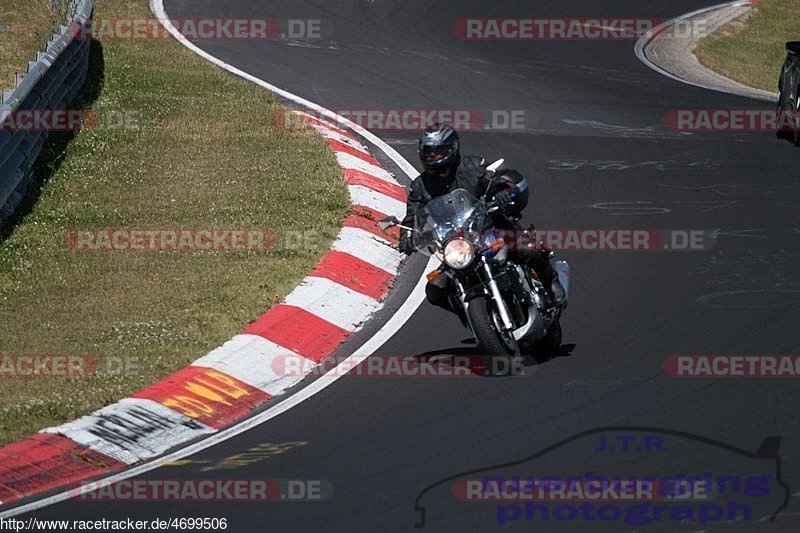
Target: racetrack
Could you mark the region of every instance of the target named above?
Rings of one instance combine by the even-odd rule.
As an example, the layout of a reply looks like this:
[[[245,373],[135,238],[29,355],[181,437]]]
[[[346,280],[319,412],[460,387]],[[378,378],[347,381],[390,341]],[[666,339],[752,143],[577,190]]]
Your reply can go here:
[[[330,40],[296,47],[286,42],[241,41],[196,43],[208,52],[245,71],[331,109],[467,109],[524,111],[524,130],[464,132],[463,151],[505,160],[528,176],[534,192],[525,220],[547,228],[592,228],[723,229],[713,250],[686,252],[576,252],[563,254],[572,263],[574,282],[564,323],[566,354],[538,365],[530,358],[525,376],[508,378],[430,379],[344,378],[270,422],[192,457],[188,463],[149,472],[151,479],[246,478],[326,479],[334,486],[334,497],[323,502],[237,502],[199,503],[67,501],[33,513],[42,519],[148,519],[181,516],[228,517],[228,531],[411,531],[419,518],[413,506],[419,493],[433,482],[471,470],[522,458],[572,435],[604,426],[644,426],[685,432],[754,452],[765,437],[780,436],[783,480],[793,490],[800,486],[800,472],[796,382],[790,379],[671,379],[662,366],[672,354],[796,354],[800,336],[797,326],[800,298],[797,151],[771,134],[680,134],[664,128],[661,117],[674,108],[759,108],[771,105],[686,86],[658,75],[635,59],[632,41],[468,42],[455,39],[450,26],[460,17],[646,17],[667,19],[706,5],[702,0],[646,1],[618,0],[601,5],[585,0],[536,2],[459,0],[385,2],[381,0],[226,1],[166,0],[165,7],[171,18],[256,17],[323,19],[336,28]],[[456,319],[424,304],[377,353],[384,355],[472,353],[469,336]],[[637,462],[669,471],[686,467],[687,455],[664,452],[634,459],[576,449],[555,457],[547,466],[565,476]],[[485,506],[456,507],[451,493],[435,491],[426,496],[430,531],[489,531],[497,527]],[[262,443],[306,442],[281,454],[229,469],[206,468]],[[634,531],[633,525],[587,523],[577,520],[543,525],[521,522],[501,528],[565,531]],[[729,455],[703,447],[688,460],[696,471],[731,471],[739,468]],[[746,523],[725,529],[797,531],[797,506],[793,499],[773,524]],[[415,164],[415,131],[377,134]],[[671,523],[650,524],[647,530],[696,531],[699,525]],[[420,258],[416,258],[403,284],[417,282]]]

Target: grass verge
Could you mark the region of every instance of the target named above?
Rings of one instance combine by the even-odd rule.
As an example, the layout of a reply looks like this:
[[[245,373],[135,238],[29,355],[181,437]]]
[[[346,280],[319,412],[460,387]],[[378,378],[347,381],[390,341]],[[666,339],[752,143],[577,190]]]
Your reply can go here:
[[[773,92],[777,91],[777,85],[781,66],[785,58],[785,41],[800,40],[800,0],[760,0],[754,8],[755,12],[745,23],[733,22],[699,43],[695,53],[702,64],[730,78],[750,86]]]
[[[91,71],[84,95],[101,120],[97,128],[79,133],[68,143],[54,139],[38,168],[46,180],[35,203],[0,246],[0,445],[43,428],[69,420],[130,395],[220,345],[294,288],[329,247],[348,208],[347,191],[336,159],[318,135],[275,128],[269,118],[279,108],[273,95],[253,85],[231,77],[169,40],[93,41]],[[64,244],[67,232],[93,228],[243,228],[268,229],[277,236],[277,244],[267,252],[76,252]],[[32,353],[96,358],[102,370],[89,377],[8,377],[9,367]],[[152,18],[145,0],[105,0],[97,4],[95,18]],[[124,117],[124,127],[112,127],[106,120],[112,112]]]
[[[34,59],[36,52],[42,49],[51,35],[66,19],[68,0],[0,0],[0,89],[13,89],[15,72],[24,72],[27,61]]]

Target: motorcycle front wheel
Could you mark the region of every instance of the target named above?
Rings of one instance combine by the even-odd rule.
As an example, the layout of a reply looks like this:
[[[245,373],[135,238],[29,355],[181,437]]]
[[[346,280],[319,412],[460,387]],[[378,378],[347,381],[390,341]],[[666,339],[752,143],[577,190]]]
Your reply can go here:
[[[479,346],[482,352],[481,356],[488,375],[507,375],[513,373],[520,354],[519,345],[510,332],[505,333],[501,327],[502,322],[497,311],[488,297],[483,296],[470,300],[468,309],[471,324]]]

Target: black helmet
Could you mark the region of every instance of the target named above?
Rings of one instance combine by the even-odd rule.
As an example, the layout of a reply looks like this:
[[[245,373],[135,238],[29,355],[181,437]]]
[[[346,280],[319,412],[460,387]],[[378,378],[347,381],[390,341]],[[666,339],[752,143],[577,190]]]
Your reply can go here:
[[[425,129],[420,136],[418,152],[421,162],[426,170],[439,173],[448,170],[453,164],[457,165],[460,160],[460,144],[458,134],[451,126],[444,124],[436,123]]]

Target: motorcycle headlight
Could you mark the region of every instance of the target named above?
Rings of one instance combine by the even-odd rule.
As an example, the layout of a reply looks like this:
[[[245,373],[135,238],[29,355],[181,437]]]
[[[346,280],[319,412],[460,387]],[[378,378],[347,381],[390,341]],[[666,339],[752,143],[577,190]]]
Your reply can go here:
[[[457,238],[448,242],[445,247],[443,255],[445,263],[450,267],[456,269],[462,269],[469,265],[474,258],[475,252],[473,245],[467,241],[461,238]]]

